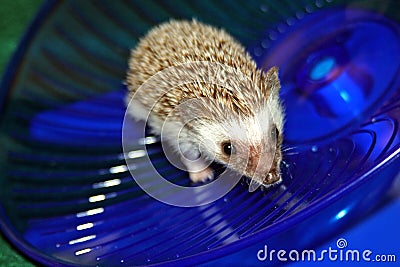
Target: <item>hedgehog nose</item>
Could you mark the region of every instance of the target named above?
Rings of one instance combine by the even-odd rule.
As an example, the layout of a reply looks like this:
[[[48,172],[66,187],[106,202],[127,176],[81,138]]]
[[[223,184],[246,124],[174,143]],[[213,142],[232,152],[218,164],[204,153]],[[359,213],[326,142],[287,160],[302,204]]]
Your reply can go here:
[[[271,185],[279,181],[281,178],[278,173],[278,175],[277,175],[270,172],[271,173],[268,173],[263,181],[264,184]]]
[[[266,153],[264,154],[263,154],[259,157],[257,166],[255,172],[256,176],[264,178],[266,174],[268,174],[272,166],[274,158],[273,155],[274,154]]]

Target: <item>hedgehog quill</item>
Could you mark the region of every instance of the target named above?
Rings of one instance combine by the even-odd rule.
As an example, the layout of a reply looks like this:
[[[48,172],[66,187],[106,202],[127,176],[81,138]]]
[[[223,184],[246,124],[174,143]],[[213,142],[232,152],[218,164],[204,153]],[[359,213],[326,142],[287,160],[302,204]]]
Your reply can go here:
[[[181,153],[181,160],[188,170],[190,179],[194,182],[201,182],[213,178],[214,174],[209,164],[213,160],[223,164],[249,178],[251,191],[261,186],[268,187],[281,182],[280,166],[282,159],[281,147],[283,136],[284,112],[279,96],[280,84],[277,67],[273,67],[267,71],[260,70],[242,45],[225,31],[196,21],[178,21],[172,20],[150,30],[139,42],[136,48],[131,51],[126,83],[129,90],[126,99],[129,115],[138,120],[146,120],[155,135],[164,134],[176,151]],[[172,69],[169,76],[156,75],[164,69]],[[179,82],[182,77],[189,77],[196,80],[189,83]],[[176,129],[179,129],[179,140],[177,140]],[[166,125],[166,121],[173,122]]]

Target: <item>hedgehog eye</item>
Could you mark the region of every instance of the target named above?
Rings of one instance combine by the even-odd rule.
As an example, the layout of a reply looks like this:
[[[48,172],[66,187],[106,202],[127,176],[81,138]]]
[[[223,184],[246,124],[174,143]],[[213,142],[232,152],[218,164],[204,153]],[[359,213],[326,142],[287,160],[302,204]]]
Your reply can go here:
[[[274,131],[276,137],[278,137],[280,132],[279,131],[277,127],[275,126],[274,125],[274,129],[275,133]]]
[[[222,150],[224,153],[225,154],[229,156],[235,153],[236,151],[235,152],[235,147],[229,142],[225,142],[223,143],[222,144]]]

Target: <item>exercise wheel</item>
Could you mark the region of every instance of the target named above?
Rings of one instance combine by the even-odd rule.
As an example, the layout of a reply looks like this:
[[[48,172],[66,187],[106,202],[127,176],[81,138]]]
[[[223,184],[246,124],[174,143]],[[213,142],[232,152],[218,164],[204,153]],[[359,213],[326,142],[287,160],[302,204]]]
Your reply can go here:
[[[0,226],[7,238],[27,256],[44,265],[77,266],[127,266],[160,265],[164,266],[236,263],[257,265],[257,251],[266,244],[272,248],[299,249],[312,246],[326,239],[376,206],[389,188],[400,168],[400,18],[398,1],[342,1],[338,0],[268,1],[111,1],[49,1],[45,2],[21,42],[3,77],[0,90],[0,136],[2,146],[0,160]],[[185,208],[164,204],[147,195],[133,180],[126,165],[121,143],[122,124],[125,112],[124,96],[126,92],[124,82],[130,50],[150,28],[171,18],[198,20],[227,30],[245,46],[261,68],[279,65],[282,84],[281,94],[286,110],[285,145],[296,148],[296,154],[287,153],[283,170],[283,183],[271,189],[249,193],[246,180],[242,180],[225,196],[207,205]],[[187,173],[178,170],[166,160],[157,137],[149,135],[137,141],[145,144],[157,167],[177,184],[189,184]],[[138,153],[134,158],[141,173],[149,171]]]

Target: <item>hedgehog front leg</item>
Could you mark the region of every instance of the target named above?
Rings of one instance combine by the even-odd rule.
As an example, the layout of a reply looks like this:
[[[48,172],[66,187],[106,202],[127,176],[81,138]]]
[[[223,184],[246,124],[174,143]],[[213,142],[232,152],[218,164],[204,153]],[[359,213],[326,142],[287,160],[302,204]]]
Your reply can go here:
[[[189,176],[192,182],[196,183],[199,182],[204,182],[208,180],[212,180],[214,176],[213,171],[209,166],[201,171],[197,171],[189,172]]]
[[[182,163],[184,164],[189,173],[189,176],[192,182],[196,183],[199,182],[204,182],[208,180],[213,180],[214,176],[213,170],[209,167],[209,162],[200,156],[200,153],[196,151],[191,151],[193,152],[188,152],[184,154],[181,158]]]
[[[204,182],[208,180],[212,180],[214,176],[213,170],[209,167],[206,167],[205,161],[204,160],[204,164],[197,162],[193,164],[193,163],[186,164],[184,163],[186,167],[187,167],[189,172],[189,176],[192,182],[196,183],[199,182]]]

